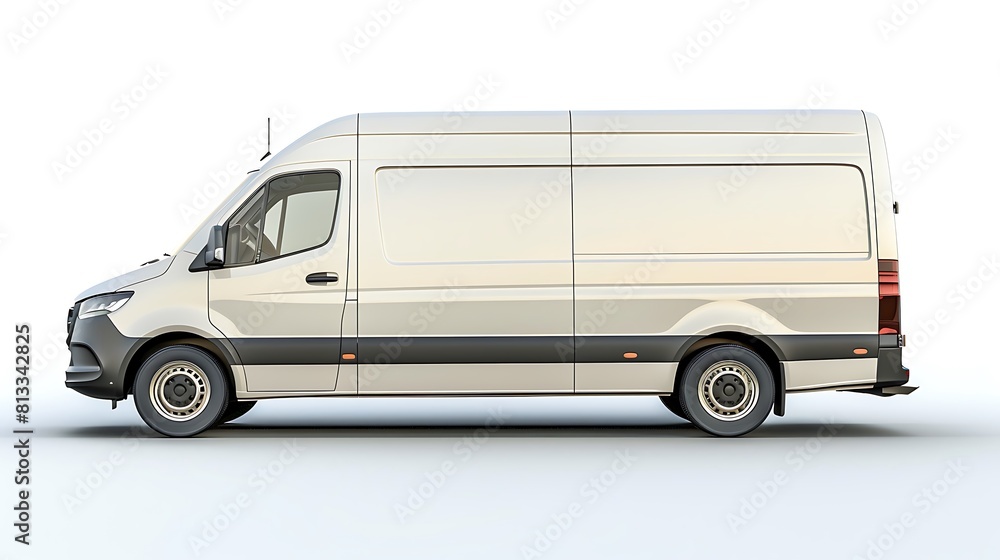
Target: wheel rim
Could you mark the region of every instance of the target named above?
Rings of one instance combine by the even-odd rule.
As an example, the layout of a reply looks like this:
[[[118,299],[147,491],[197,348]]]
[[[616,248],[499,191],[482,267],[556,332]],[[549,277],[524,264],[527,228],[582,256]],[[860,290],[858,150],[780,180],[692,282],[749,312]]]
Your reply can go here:
[[[703,408],[715,418],[725,421],[734,421],[743,418],[753,410],[759,397],[758,382],[755,373],[744,364],[736,361],[729,360],[718,362],[707,368],[701,376],[699,386],[699,399]]]
[[[189,421],[203,412],[207,406],[211,393],[210,384],[203,370],[193,363],[186,361],[174,361],[163,366],[154,374],[150,387],[150,398],[157,412],[164,418],[175,421]]]

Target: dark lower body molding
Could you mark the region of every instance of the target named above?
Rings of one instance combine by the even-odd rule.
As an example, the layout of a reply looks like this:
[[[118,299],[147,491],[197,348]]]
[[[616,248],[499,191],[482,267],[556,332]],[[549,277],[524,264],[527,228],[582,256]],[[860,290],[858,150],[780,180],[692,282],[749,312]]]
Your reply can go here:
[[[354,363],[391,364],[440,364],[677,362],[691,345],[704,337],[700,335],[591,336],[561,336],[364,337],[352,338],[253,338],[231,339],[242,365],[283,365]],[[770,347],[781,361],[839,359],[877,356],[879,339],[877,334],[802,334],[758,337]],[[355,354],[355,359],[343,359],[343,353]],[[866,350],[861,355],[856,352],[858,348]]]

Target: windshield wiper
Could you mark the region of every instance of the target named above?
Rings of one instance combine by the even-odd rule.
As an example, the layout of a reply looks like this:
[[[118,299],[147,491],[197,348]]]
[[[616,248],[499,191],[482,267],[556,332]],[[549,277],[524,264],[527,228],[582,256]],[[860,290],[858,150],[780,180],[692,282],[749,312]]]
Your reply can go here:
[[[144,266],[151,264],[153,264],[162,259],[158,258],[142,263],[139,267]],[[164,252],[163,257],[169,257],[170,255]]]

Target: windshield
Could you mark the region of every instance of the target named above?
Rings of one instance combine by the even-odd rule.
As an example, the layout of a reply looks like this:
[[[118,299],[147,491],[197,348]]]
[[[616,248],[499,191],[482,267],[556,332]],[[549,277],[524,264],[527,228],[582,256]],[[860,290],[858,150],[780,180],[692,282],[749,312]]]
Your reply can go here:
[[[173,254],[183,251],[194,253],[200,250],[207,241],[207,229],[218,223],[223,215],[227,214],[244,195],[259,174],[259,170],[248,174],[242,183],[228,196],[193,230],[189,236]]]

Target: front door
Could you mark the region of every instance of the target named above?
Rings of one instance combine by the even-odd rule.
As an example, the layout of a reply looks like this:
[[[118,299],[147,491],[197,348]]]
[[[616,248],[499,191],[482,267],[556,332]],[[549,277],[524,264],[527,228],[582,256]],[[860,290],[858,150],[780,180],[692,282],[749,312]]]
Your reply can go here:
[[[336,387],[341,351],[341,329],[346,297],[348,250],[347,220],[350,162],[335,162],[316,169],[278,174],[268,178],[261,186],[225,223],[225,265],[209,274],[209,313],[211,322],[230,339],[245,369],[248,392],[290,392],[333,391]]]

